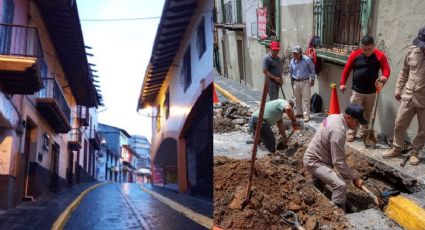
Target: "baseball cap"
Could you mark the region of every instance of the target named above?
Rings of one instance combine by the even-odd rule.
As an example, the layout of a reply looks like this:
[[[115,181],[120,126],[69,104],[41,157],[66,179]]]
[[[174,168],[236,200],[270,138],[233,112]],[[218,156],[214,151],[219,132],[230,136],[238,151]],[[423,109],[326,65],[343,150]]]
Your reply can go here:
[[[274,41],[270,43],[270,49],[274,51],[279,51],[280,49],[280,47],[279,42]]]
[[[364,108],[360,105],[355,104],[351,104],[349,105],[348,105],[345,111],[345,113],[355,118],[361,125],[365,125],[369,123],[368,122],[364,117],[363,115],[364,111]]]
[[[301,53],[301,47],[297,46],[294,46],[292,49],[292,53]]]
[[[423,27],[419,30],[417,38],[413,41],[413,44],[419,47],[425,48],[425,27]]]

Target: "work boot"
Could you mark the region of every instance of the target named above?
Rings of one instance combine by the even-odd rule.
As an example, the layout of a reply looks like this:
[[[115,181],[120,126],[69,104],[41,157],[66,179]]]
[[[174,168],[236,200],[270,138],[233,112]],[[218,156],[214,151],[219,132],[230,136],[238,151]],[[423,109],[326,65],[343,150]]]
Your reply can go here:
[[[418,165],[420,160],[419,161],[418,151],[415,151],[413,149],[410,155],[409,163],[414,166]]]
[[[394,145],[394,147],[383,155],[383,158],[388,159],[388,158],[392,158],[396,157],[401,156],[402,152],[401,148],[395,147]]]
[[[304,116],[303,120],[304,118],[304,122],[309,122],[310,118],[309,116]]]

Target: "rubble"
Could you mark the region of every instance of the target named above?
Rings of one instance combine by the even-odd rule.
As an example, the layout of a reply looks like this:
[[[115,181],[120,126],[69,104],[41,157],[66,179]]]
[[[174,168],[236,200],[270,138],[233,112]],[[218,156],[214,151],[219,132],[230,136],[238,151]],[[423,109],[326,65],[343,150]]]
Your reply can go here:
[[[250,160],[236,160],[219,156],[214,158],[214,225],[227,229],[292,229],[281,220],[280,215],[289,210],[294,211],[298,216],[301,225],[307,229],[345,229],[349,226],[343,211],[330,202],[330,193],[322,194],[312,185],[311,176],[304,168],[302,162],[303,155],[314,133],[309,130],[304,130],[294,136],[288,149],[268,155],[256,161],[256,170],[253,180],[252,196],[248,204],[241,210],[229,208],[229,206],[237,190],[245,189],[247,184],[250,166]],[[373,192],[377,186],[381,191],[393,189],[390,184],[384,182],[378,178],[375,180],[377,170],[375,165],[369,162],[358,154],[354,149],[347,148],[348,162],[356,174],[368,179],[366,184],[370,186],[369,181],[373,181]],[[348,188],[347,199],[348,212],[355,212],[371,208],[375,208],[371,199],[363,192],[353,186],[351,182],[347,181]]]
[[[248,131],[248,121],[254,111],[248,107],[238,104],[227,102],[222,102],[219,107],[214,108],[214,118],[213,116],[214,133],[224,133],[236,131]]]

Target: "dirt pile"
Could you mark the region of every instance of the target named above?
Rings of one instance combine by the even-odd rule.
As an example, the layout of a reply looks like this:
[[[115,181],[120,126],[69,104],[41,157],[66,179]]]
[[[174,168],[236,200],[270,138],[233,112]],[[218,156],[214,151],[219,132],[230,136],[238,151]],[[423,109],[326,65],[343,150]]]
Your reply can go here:
[[[317,226],[327,226],[334,229],[343,229],[345,225],[344,213],[339,209],[330,203],[324,196],[319,194],[312,186],[309,173],[303,168],[301,159],[306,147],[306,142],[310,135],[303,135],[297,137],[297,149],[291,147],[284,152],[276,152],[256,161],[256,172],[253,179],[253,192],[250,201],[243,210],[235,210],[228,207],[231,202],[235,193],[239,189],[245,189],[248,177],[250,164],[249,160],[234,160],[223,157],[215,157],[214,162],[214,224],[226,229],[291,229],[281,219],[280,215],[289,210],[293,211],[297,214],[301,224],[307,229],[313,229]],[[293,142],[291,146],[295,146]]]
[[[216,133],[224,133],[236,131],[247,131],[249,118],[251,117],[253,111],[248,107],[238,104],[227,102],[222,102],[219,107],[214,108],[214,121],[213,119],[214,131]]]
[[[249,203],[242,210],[232,209],[228,206],[233,200],[236,191],[246,189],[250,166],[250,160],[235,160],[224,157],[214,157],[214,224],[226,229],[292,229],[282,221],[280,215],[289,210],[296,212],[301,224],[305,229],[343,229],[347,227],[343,211],[335,206],[330,201],[330,193],[323,194],[314,188],[311,181],[311,176],[304,168],[302,164],[303,155],[313,134],[313,131],[302,131],[290,141],[290,147],[284,151],[279,151],[274,154],[270,154],[256,161],[256,172],[253,178],[253,192]],[[373,207],[373,201],[363,192],[353,186],[351,182],[347,182],[348,186],[347,203],[349,212],[358,211]],[[347,148],[348,162],[358,176],[370,177],[376,170],[375,166],[359,155],[352,149]],[[382,191],[388,189],[388,185],[379,180],[375,182]]]

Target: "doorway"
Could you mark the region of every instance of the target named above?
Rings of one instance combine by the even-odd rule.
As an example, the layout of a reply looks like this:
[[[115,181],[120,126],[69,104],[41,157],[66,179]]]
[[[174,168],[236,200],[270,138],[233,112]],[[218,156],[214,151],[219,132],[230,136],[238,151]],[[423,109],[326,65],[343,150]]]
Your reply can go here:
[[[35,129],[36,125],[28,118],[27,119],[25,128],[24,141],[24,150],[23,154],[18,154],[18,160],[19,164],[17,166],[17,177],[18,193],[16,203],[18,203],[22,200],[32,200],[33,198],[30,193],[30,187],[31,183],[30,182],[31,178],[30,171],[30,165],[31,149],[32,141],[35,140]]]
[[[50,168],[51,174],[50,187],[50,191],[53,192],[58,192],[60,191],[59,180],[59,165],[60,153],[60,149],[59,145],[55,143],[55,144],[52,145],[51,158],[51,163]]]
[[[243,38],[240,36],[238,36],[237,39],[237,46],[238,60],[239,78],[241,84],[245,84],[246,82],[245,77],[244,64],[244,60],[243,43]]]

